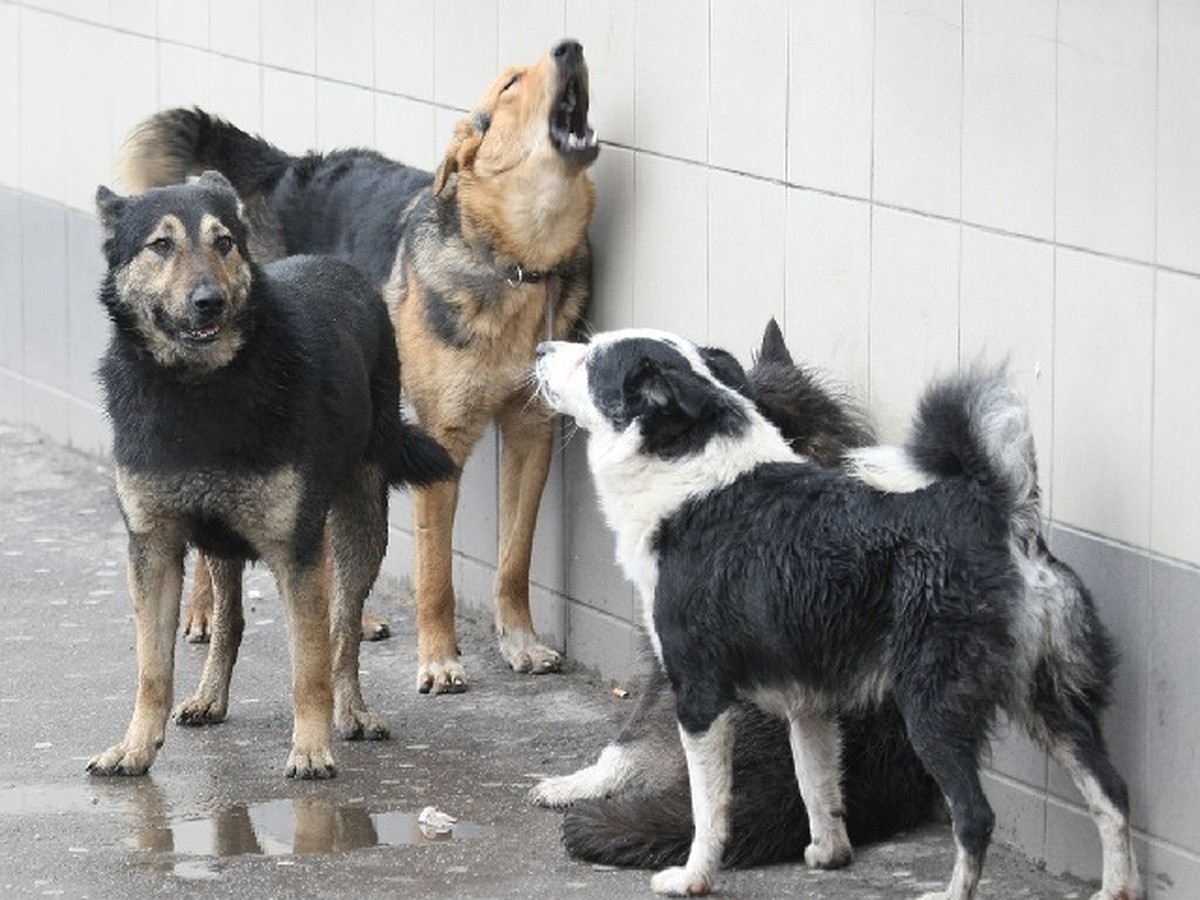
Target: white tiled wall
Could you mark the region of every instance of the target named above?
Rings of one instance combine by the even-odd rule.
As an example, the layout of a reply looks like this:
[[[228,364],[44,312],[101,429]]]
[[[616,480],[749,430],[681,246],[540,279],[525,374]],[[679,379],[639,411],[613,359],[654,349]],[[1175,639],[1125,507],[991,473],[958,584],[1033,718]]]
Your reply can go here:
[[[96,276],[93,188],[112,179],[115,146],[135,122],[165,104],[203,104],[294,152],[362,143],[424,168],[436,166],[455,123],[504,64],[531,59],[566,33],[583,40],[592,69],[592,119],[606,145],[593,171],[600,191],[592,235],[596,264],[591,327],[655,326],[726,346],[747,361],[768,315],[779,317],[795,354],[830,371],[869,403],[887,437],[899,437],[924,380],[968,360],[1003,358],[1028,398],[1042,465],[1043,505],[1064,555],[1087,576],[1125,657],[1109,730],[1130,779],[1152,885],[1183,884],[1200,856],[1200,788],[1187,772],[1200,729],[1192,635],[1200,625],[1200,400],[1200,167],[1200,7],[1192,0],[358,0],[110,0],[98,3],[0,0],[0,288],[0,410],[94,450],[106,435],[86,373],[102,339],[82,286]],[[535,571],[541,627],[576,657],[617,675],[639,667],[633,595],[613,565],[610,538],[594,507],[579,435],[564,441],[544,504]],[[1013,736],[997,745],[991,789],[1002,817],[999,833],[1056,866],[1091,866],[1094,844],[1072,791],[1034,747]],[[489,436],[467,468],[456,567],[469,609],[485,610],[494,560],[496,442]],[[390,570],[404,572],[407,553],[390,554]],[[402,499],[392,521],[407,521]]]

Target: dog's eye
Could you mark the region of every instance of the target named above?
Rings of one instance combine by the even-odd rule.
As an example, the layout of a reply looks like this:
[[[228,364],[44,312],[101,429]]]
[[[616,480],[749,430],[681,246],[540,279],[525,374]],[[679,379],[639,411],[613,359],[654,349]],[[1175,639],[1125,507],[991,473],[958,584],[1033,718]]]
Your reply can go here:
[[[214,241],[214,246],[219,253],[223,256],[227,255],[232,249],[234,244],[232,238],[228,235],[219,235]]]
[[[507,92],[511,88],[517,84],[520,79],[520,74],[514,74],[505,85],[500,93]]]
[[[174,243],[171,238],[164,236],[160,236],[150,242],[147,246],[158,255],[163,256],[167,255],[173,249]]]

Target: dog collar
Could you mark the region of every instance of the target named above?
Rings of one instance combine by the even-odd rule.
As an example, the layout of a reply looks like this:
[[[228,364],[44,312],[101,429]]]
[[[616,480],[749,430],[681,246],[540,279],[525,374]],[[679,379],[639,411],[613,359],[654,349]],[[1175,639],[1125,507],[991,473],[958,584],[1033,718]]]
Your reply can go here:
[[[548,279],[554,274],[555,270],[527,270],[517,262],[503,270],[506,281],[510,287],[517,287],[522,284],[536,284]]]

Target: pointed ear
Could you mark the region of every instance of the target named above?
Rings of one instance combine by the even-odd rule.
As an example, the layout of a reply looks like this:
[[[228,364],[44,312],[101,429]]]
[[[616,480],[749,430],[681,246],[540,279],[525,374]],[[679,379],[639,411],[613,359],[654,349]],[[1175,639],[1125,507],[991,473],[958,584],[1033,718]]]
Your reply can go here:
[[[471,168],[484,135],[474,127],[471,118],[460,120],[456,127],[454,135],[443,160],[436,171],[432,188],[434,196],[440,196],[450,178],[454,173]]]
[[[95,199],[97,210],[106,238],[111,238],[115,231],[116,224],[123,213],[127,204],[127,199],[117,194],[104,185],[99,185],[97,189]]]
[[[776,320],[772,316],[765,329],[758,359],[762,362],[769,362],[787,365],[794,365],[792,357],[787,347],[781,330]]]

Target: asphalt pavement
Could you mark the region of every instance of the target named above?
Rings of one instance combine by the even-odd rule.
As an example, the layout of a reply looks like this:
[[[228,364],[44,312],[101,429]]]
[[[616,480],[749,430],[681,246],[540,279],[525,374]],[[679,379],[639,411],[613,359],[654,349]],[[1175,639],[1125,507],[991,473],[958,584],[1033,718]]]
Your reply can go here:
[[[168,726],[167,740],[149,776],[103,779],[85,774],[86,760],[122,737],[132,707],[136,674],[132,611],[125,584],[124,533],[106,465],[40,439],[30,431],[0,424],[0,760],[0,897],[145,898],[185,894],[189,897],[650,898],[649,873],[596,867],[569,859],[560,844],[560,814],[530,806],[526,793],[541,775],[566,773],[593,761],[633,702],[614,695],[613,685],[569,664],[564,674],[533,677],[506,670],[486,626],[461,621],[462,649],[473,687],[464,695],[432,697],[415,693],[415,630],[406,589],[382,580],[368,605],[391,619],[393,638],[362,646],[363,687],[368,702],[389,717],[394,735],[389,742],[336,744],[339,775],[328,782],[295,782],[282,775],[291,733],[291,697],[284,615],[268,572],[258,566],[247,575],[247,628],[234,677],[228,721],[205,729]],[[742,898],[903,898],[939,888],[953,864],[953,846],[947,826],[935,824],[861,851],[847,870],[812,873],[799,864],[722,874],[719,896]],[[1085,898],[1092,892],[1084,883],[1051,877],[1017,852],[998,846],[989,853],[981,898]],[[176,696],[184,696],[198,680],[206,647],[179,642],[176,658]]]

